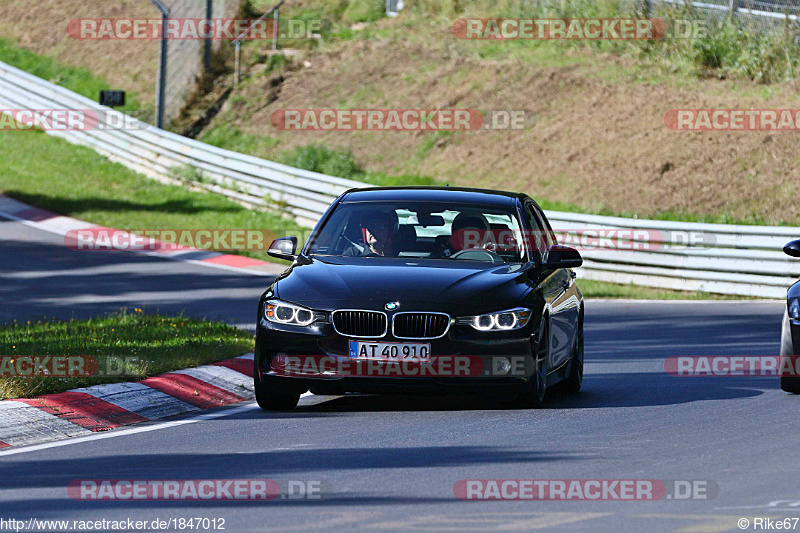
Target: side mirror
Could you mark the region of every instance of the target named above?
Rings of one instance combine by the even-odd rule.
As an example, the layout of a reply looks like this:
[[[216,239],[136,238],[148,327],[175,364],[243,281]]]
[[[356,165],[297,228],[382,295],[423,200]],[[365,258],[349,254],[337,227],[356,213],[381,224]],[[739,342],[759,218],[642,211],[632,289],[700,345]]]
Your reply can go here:
[[[800,240],[795,240],[786,244],[783,249],[784,253],[790,256],[795,257],[800,257]]]
[[[576,268],[581,266],[583,262],[581,255],[576,249],[565,246],[555,245],[549,248],[546,267],[555,269],[560,268]]]
[[[275,239],[270,246],[267,252],[267,254],[273,257],[290,261],[294,261],[297,257],[296,252],[298,241],[297,237],[291,236],[290,237],[286,237]]]

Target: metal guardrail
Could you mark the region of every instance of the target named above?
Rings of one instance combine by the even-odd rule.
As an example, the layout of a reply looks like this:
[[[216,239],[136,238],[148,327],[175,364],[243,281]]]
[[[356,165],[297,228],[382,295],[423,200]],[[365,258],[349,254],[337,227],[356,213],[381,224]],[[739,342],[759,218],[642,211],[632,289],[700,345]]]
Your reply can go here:
[[[771,298],[784,298],[788,286],[800,279],[800,262],[783,254],[782,248],[788,241],[800,238],[800,227],[782,227],[712,224],[636,219],[547,211],[547,215],[556,231],[564,231],[570,233],[566,243],[580,245],[579,239],[593,232],[609,235],[611,230],[643,230],[641,239],[618,239],[610,246],[580,249],[584,259],[583,277],[595,280],[677,290],[696,290],[716,293]]]
[[[633,219],[561,212],[546,212],[554,229],[568,233],[567,244],[575,238],[578,242],[592,231],[621,229],[643,231],[639,237],[634,232],[628,243],[617,239],[612,247],[580,248],[585,260],[581,273],[583,278],[654,287],[776,298],[784,297],[788,286],[800,277],[800,261],[790,259],[780,251],[786,242],[800,237],[800,227],[773,227],[708,224]],[[204,144],[130,119],[129,128],[47,132],[76,144],[86,145],[132,169],[162,180],[172,178],[176,169],[189,165],[201,171],[206,179],[202,186],[246,204],[279,207],[303,224],[312,227],[332,201],[346,189],[364,187],[363,183],[302,170]],[[73,92],[0,62],[0,109],[88,109],[100,112],[100,118],[113,111]]]

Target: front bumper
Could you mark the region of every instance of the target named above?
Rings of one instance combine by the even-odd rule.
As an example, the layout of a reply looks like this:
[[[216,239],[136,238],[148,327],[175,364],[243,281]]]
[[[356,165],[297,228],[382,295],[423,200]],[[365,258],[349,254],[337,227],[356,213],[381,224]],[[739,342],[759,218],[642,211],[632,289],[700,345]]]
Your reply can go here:
[[[311,328],[278,325],[261,318],[257,328],[255,358],[257,379],[273,388],[288,392],[301,393],[309,390],[318,394],[342,394],[348,392],[392,394],[445,394],[450,393],[515,394],[527,384],[535,368],[534,359],[535,340],[532,325],[508,332],[479,332],[468,326],[454,324],[443,338],[414,341],[396,339],[389,333],[382,339],[358,339],[337,334],[330,323],[315,323]],[[381,371],[382,363],[369,364],[369,372],[351,372],[355,367],[349,356],[349,344],[351,340],[362,340],[370,342],[409,342],[430,344],[432,359],[455,359],[469,365],[470,372],[446,372],[459,364],[443,367],[446,371],[423,375],[412,368],[412,372],[403,372],[401,376]],[[279,355],[278,361],[305,358],[319,361],[321,357],[340,364],[329,365],[324,373],[313,372],[308,374],[286,373],[278,362],[272,362]],[[510,368],[502,368],[501,360],[508,360]]]
[[[800,321],[792,319],[788,316],[788,312],[786,310],[784,313],[782,328],[781,349],[781,355],[800,355]]]

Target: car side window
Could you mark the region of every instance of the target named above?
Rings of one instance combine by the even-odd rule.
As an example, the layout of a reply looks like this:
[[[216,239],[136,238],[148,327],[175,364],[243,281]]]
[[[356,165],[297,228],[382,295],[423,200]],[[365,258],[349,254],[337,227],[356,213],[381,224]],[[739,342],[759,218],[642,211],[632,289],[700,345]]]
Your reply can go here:
[[[540,209],[535,208],[535,210],[539,215],[545,226],[551,245],[558,245],[559,243],[557,237],[550,224],[548,220]]]
[[[526,202],[524,207],[526,216],[528,220],[531,229],[530,236],[526,239],[533,254],[539,257],[544,261],[547,255],[547,251],[552,244],[552,237],[546,227],[542,219],[532,204]]]

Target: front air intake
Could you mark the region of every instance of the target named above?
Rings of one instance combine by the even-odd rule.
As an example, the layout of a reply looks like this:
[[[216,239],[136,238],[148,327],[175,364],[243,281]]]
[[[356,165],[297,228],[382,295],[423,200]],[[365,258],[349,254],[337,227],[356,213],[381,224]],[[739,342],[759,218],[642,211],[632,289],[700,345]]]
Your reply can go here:
[[[393,325],[393,334],[396,338],[405,339],[430,339],[442,337],[446,334],[450,324],[450,316],[443,313],[399,313],[394,316]]]
[[[387,329],[387,315],[381,312],[361,310],[338,310],[333,313],[332,317],[333,325],[337,333],[346,336],[366,338],[377,338],[385,336]]]

